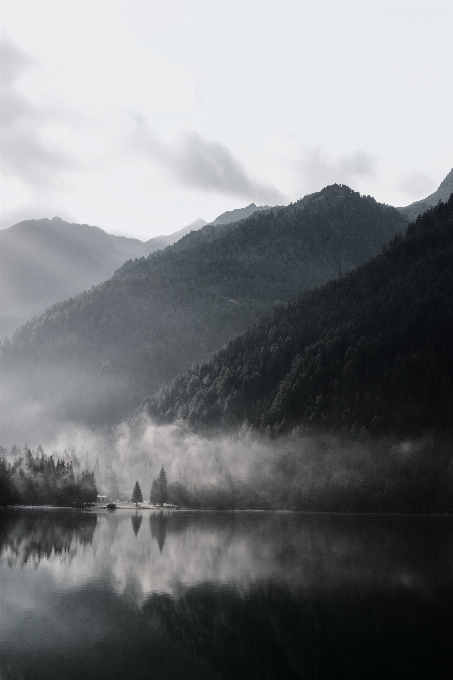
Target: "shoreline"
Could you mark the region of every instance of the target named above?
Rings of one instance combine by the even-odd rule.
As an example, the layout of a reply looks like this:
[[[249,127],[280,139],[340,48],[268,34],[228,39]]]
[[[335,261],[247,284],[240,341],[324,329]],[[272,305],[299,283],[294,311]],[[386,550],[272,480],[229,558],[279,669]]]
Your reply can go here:
[[[109,508],[105,505],[96,505],[84,507],[40,505],[11,505],[7,506],[0,506],[0,512],[9,510],[44,511],[59,511],[90,512],[124,510],[134,511],[142,510],[149,511],[193,513],[234,514],[250,513],[257,514],[289,514],[311,516],[378,518],[397,518],[401,517],[410,518],[438,518],[453,519],[453,513],[399,512],[361,512],[305,510],[279,509],[234,509],[190,508],[174,506],[164,506],[138,505],[119,505],[115,509]]]

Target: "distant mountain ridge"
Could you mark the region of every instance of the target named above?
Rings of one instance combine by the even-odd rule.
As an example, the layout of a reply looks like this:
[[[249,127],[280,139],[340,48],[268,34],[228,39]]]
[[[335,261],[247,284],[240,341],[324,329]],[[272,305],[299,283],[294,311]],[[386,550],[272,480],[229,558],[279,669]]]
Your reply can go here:
[[[95,226],[84,224],[68,223],[57,216],[51,219],[27,220],[0,231],[0,340],[11,334],[31,316],[41,313],[49,306],[79,293],[111,277],[125,262],[148,256],[153,253],[171,246],[190,233],[195,233],[208,223],[201,217],[176,232],[151,238],[144,242],[138,239],[110,234]],[[246,207],[226,212],[216,218],[212,224],[221,225],[242,219],[257,211],[268,209],[268,205],[257,207],[254,203]],[[187,246],[187,240],[181,248]]]
[[[177,240],[186,233],[204,225],[205,221],[201,219],[172,234],[151,239],[146,244],[138,239],[108,234],[97,226],[69,223],[58,217],[50,219],[26,220],[0,232],[0,339],[11,334],[22,323],[32,316],[40,313],[53,304],[79,293],[110,278],[117,269],[127,260],[146,256],[159,248],[163,248]]]
[[[240,209],[236,209],[229,211],[223,213],[210,223],[214,225],[221,224],[226,224],[239,221],[248,217],[255,212],[260,211],[266,210],[270,209],[270,206],[256,206],[253,202],[250,205]]]
[[[396,208],[401,212],[407,216],[411,220],[417,219],[416,217],[435,205],[440,201],[444,202],[448,200],[453,190],[453,168],[440,184],[437,190],[424,199],[415,202],[405,207]]]
[[[171,234],[154,237],[144,243],[146,250],[149,250],[146,255],[156,251],[161,250],[178,241],[184,236],[189,233],[200,229],[208,223],[203,218],[199,218],[180,230]]]
[[[171,242],[160,240],[164,237],[159,237],[155,240],[159,247],[151,251],[148,257],[151,257],[158,249],[162,250],[168,246],[173,252],[191,249],[199,246],[203,243],[210,243],[235,228],[242,221],[253,215],[256,215],[266,210],[278,210],[279,206],[272,207],[264,206],[258,207],[253,203],[244,208],[228,211],[217,217],[214,221],[207,223],[203,220],[199,220],[193,224],[197,224],[197,229],[192,229],[186,228],[177,233],[180,237]],[[131,262],[125,264],[124,270],[130,266]]]
[[[55,216],[53,219],[29,220],[19,223],[8,229],[0,231],[0,255],[1,261],[0,276],[2,295],[2,315],[25,315],[39,311],[60,299],[68,297],[109,277],[129,253],[138,254],[143,247],[142,243],[133,239],[112,238],[101,229],[85,224],[70,224]]]
[[[292,205],[255,212],[244,220],[228,225],[209,225],[184,237],[180,243],[208,230],[221,230],[217,238],[183,250],[173,246],[123,266],[113,277],[89,291],[52,307],[45,314],[24,324],[2,349],[2,370],[5,382],[14,381],[14,416],[8,417],[8,409],[4,409],[4,426],[10,428],[20,412],[18,404],[39,403],[62,419],[98,426],[123,418],[132,412],[143,398],[197,362],[205,360],[233,336],[243,331],[280,302],[284,302],[361,264],[380,252],[393,236],[404,231],[407,221],[395,208],[383,205],[344,186],[333,185]],[[22,436],[27,436],[22,418]]]

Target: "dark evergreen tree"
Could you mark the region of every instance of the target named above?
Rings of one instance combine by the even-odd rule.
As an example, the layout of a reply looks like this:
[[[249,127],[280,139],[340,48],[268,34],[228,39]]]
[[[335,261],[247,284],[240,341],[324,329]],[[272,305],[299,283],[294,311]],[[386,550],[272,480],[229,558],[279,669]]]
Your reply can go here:
[[[79,504],[83,505],[93,503],[95,503],[97,499],[97,489],[95,479],[94,472],[90,472],[86,468],[77,478],[78,496]]]
[[[159,501],[158,502],[159,496],[158,483],[157,479],[153,479],[151,486],[150,493],[150,503],[154,505],[157,505]]]
[[[163,466],[162,465],[159,475],[158,479],[159,495],[159,501],[161,505],[167,502],[168,498],[168,492],[167,477]]]
[[[131,501],[137,505],[143,502],[143,499],[141,489],[138,480],[137,480],[134,487],[131,498]]]

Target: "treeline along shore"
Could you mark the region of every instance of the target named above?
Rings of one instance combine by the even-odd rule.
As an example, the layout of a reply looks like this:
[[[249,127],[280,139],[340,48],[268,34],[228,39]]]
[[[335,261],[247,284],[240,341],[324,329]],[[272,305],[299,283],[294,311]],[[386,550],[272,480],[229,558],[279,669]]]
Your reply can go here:
[[[64,458],[55,458],[44,453],[40,445],[34,455],[27,446],[23,455],[10,462],[6,458],[4,448],[0,452],[0,505],[39,505],[72,506],[82,507],[95,502],[97,498],[97,490],[94,472],[87,468],[81,469],[78,459],[65,461]]]

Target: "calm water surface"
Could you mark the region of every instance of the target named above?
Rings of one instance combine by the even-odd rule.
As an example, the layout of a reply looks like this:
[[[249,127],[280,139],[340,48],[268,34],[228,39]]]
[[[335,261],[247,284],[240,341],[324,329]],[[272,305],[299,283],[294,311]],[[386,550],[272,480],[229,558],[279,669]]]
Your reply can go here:
[[[283,679],[381,680],[395,678],[433,680],[453,677],[453,518],[309,515],[286,513],[195,513],[152,514],[148,511],[84,512],[57,510],[0,510],[0,680],[68,679],[222,678],[226,680]]]

